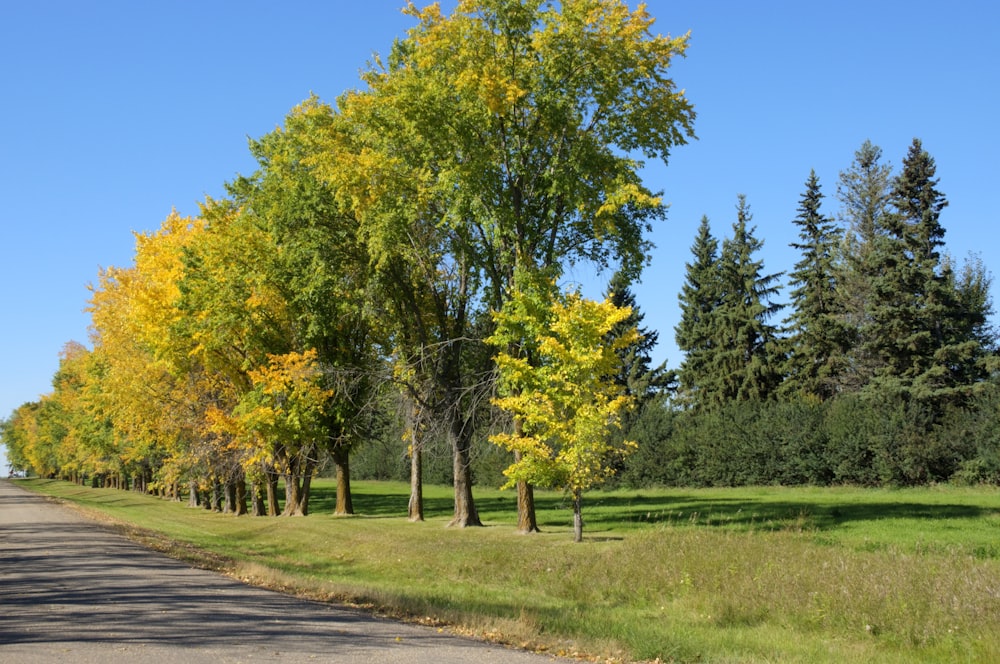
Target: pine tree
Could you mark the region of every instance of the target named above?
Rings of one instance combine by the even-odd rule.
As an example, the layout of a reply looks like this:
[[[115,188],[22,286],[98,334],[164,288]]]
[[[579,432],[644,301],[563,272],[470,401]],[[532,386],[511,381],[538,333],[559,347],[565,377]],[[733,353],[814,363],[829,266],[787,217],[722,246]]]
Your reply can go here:
[[[997,345],[997,330],[989,323],[994,313],[990,292],[993,282],[992,276],[985,267],[980,257],[973,255],[966,260],[959,272],[954,269],[950,257],[945,256],[943,272],[956,303],[955,309],[949,321],[949,331],[952,342],[938,352],[938,363],[947,357],[949,370],[946,377],[955,385],[960,387],[959,396],[964,396],[983,387],[991,376],[997,375],[1000,370],[1000,356]]]
[[[785,322],[789,324],[788,357],[782,389],[787,393],[810,395],[826,400],[836,394],[839,374],[844,370],[848,338],[837,293],[838,282],[837,253],[841,235],[833,221],[823,216],[820,210],[823,194],[815,171],[811,171],[798,210],[799,214],[793,221],[799,228],[800,242],[794,242],[789,245],[803,253],[790,276],[792,314]]]
[[[696,403],[699,388],[706,380],[709,359],[715,347],[715,324],[713,319],[722,297],[717,239],[712,235],[708,218],[703,215],[691,250],[693,257],[692,261],[686,264],[686,278],[679,297],[681,316],[679,323],[675,326],[675,340],[679,350],[685,354],[678,373],[681,399],[691,404]]]
[[[944,276],[940,270],[940,248],[943,243],[944,230],[939,221],[940,212],[948,204],[936,187],[935,164],[915,139],[906,157],[900,175],[893,181],[890,196],[893,211],[885,217],[885,234],[880,240],[876,263],[878,270],[874,282],[876,295],[869,308],[875,333],[868,341],[869,346],[882,361],[877,383],[881,390],[890,385],[908,393],[914,382],[929,370],[936,349],[943,345],[950,305]]]

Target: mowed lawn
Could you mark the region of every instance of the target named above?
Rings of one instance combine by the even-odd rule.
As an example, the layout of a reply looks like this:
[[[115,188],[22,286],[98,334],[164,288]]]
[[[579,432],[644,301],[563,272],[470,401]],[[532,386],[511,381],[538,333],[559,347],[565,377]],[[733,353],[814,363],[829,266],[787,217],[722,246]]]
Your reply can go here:
[[[217,514],[135,493],[84,488],[58,481],[26,480],[21,485],[59,497],[114,519],[134,537],[198,564],[223,570],[244,580],[314,599],[348,601],[384,613],[537,650],[614,661],[754,662],[1000,662],[1000,492],[995,488],[936,487],[899,490],[840,488],[651,489],[589,492],[584,498],[585,542],[572,543],[570,506],[560,493],[537,493],[541,534],[523,536],[515,531],[515,493],[479,488],[475,496],[485,528],[448,529],[452,495],[449,487],[425,487],[425,523],[409,523],[405,517],[409,486],[401,483],[357,482],[352,484],[356,517],[333,517],[334,485],[321,479],[314,485],[310,516],[303,518],[256,518]]]

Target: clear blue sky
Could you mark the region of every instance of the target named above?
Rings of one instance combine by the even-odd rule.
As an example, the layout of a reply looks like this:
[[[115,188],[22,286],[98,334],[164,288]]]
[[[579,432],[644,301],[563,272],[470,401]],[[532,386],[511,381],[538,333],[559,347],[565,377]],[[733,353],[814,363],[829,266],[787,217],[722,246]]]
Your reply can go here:
[[[101,266],[131,264],[133,232],[155,229],[173,208],[192,215],[205,195],[221,195],[223,182],[254,169],[245,142],[275,128],[290,108],[314,92],[329,101],[358,82],[357,73],[373,52],[385,53],[413,22],[398,12],[403,0],[176,1],[172,2],[19,0],[0,5],[0,223],[3,252],[0,275],[6,293],[0,337],[0,418],[49,390],[61,347],[70,339],[88,343],[87,289]],[[951,203],[942,216],[949,251],[959,259],[978,251],[990,269],[1000,274],[1000,233],[997,229],[995,193],[1000,177],[1000,134],[996,118],[1000,100],[1000,4],[987,0],[953,2],[842,0],[838,2],[648,1],[659,33],[692,33],[688,57],[676,64],[674,75],[697,108],[697,141],[675,150],[668,167],[650,166],[647,182],[671,204],[668,221],[656,229],[653,260],[636,292],[648,326],[660,331],[659,357],[675,367],[680,359],[672,340],[685,264],[700,217],[708,214],[717,237],[728,234],[738,193],[746,193],[764,248],[765,269],[774,272],[790,269],[798,256],[786,246],[796,238],[792,223],[808,172],[814,167],[824,187],[826,213],[836,213],[836,180],[862,142],[870,138],[897,167],[915,136],[937,161],[940,187]]]

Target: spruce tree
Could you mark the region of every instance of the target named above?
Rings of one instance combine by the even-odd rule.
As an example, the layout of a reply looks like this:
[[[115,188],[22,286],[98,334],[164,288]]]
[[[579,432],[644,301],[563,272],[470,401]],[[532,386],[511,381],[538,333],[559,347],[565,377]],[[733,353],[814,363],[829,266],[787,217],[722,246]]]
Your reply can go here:
[[[657,444],[650,436],[662,436],[664,432],[637,425],[643,418],[647,409],[662,408],[669,390],[676,388],[677,377],[675,372],[667,369],[665,361],[656,366],[652,365],[652,352],[658,341],[659,333],[643,325],[644,315],[637,303],[625,272],[617,271],[613,276],[608,286],[606,297],[617,308],[629,307],[632,313],[613,327],[609,335],[609,343],[638,330],[638,338],[633,342],[623,346],[616,351],[620,360],[619,372],[612,378],[623,390],[626,397],[634,398],[634,408],[621,415],[621,427],[610,435],[618,441],[633,440],[642,448]],[[622,475],[626,468],[624,456],[611,454],[606,460],[614,475]],[[651,414],[654,421],[660,419]]]
[[[610,337],[617,338],[633,329],[638,330],[639,338],[636,342],[620,349],[618,353],[621,360],[621,370],[614,378],[617,384],[624,388],[626,395],[635,397],[638,405],[637,411],[651,398],[671,385],[675,379],[673,372],[668,371],[664,362],[657,366],[652,366],[652,351],[657,345],[659,333],[643,325],[644,315],[637,303],[625,272],[617,271],[613,276],[608,287],[606,296],[616,308],[628,307],[631,311],[631,315],[612,329]]]
[[[918,139],[914,138],[892,191],[893,216],[890,231],[903,250],[908,261],[896,267],[896,282],[910,292],[900,313],[912,327],[896,343],[893,349],[901,360],[897,370],[901,385],[917,398],[939,400],[961,399],[984,375],[976,370],[985,354],[981,333],[989,308],[988,299],[981,299],[977,286],[987,275],[968,270],[960,281],[955,278],[950,261],[942,258],[945,230],[940,220],[941,213],[948,204],[944,194],[937,189],[936,164]]]
[[[739,195],[736,220],[733,226],[733,236],[724,240],[718,263],[717,304],[705,319],[708,337],[704,357],[704,365],[695,387],[698,406],[715,407],[734,401],[765,400],[774,394],[781,380],[781,360],[776,327],[767,321],[783,308],[771,300],[778,292],[777,282],[782,274],[763,274],[763,261],[756,257],[764,242],[754,236],[755,227],[748,226],[752,218],[745,196]]]
[[[697,403],[699,389],[707,380],[708,365],[715,346],[716,325],[713,319],[722,297],[718,248],[718,241],[712,234],[708,217],[703,215],[691,250],[693,258],[686,266],[686,278],[678,297],[681,308],[681,318],[675,329],[675,341],[680,351],[685,354],[678,373],[680,399],[691,406]]]
[[[840,174],[836,196],[841,203],[840,220],[844,227],[837,274],[839,302],[843,329],[849,334],[848,361],[837,379],[838,391],[859,392],[871,381],[882,363],[874,353],[870,338],[874,331],[869,311],[876,279],[880,271],[879,246],[886,233],[886,217],[889,213],[889,202],[892,180],[892,166],[882,162],[882,149],[866,140],[856,152],[851,166]]]
[[[939,272],[940,253],[944,232],[939,220],[940,212],[947,204],[942,194],[936,190],[935,163],[922,149],[918,140],[914,140],[906,157],[900,175],[893,181],[890,200],[893,209],[885,218],[886,233],[880,240],[877,256],[877,275],[874,280],[876,295],[869,308],[875,333],[868,341],[870,347],[883,362],[878,373],[878,388],[895,387],[908,395],[915,380],[930,368],[935,349],[942,345],[949,305],[943,276]]]
[[[838,379],[846,364],[845,354],[849,340],[838,298],[838,270],[836,261],[841,235],[834,222],[820,212],[823,195],[816,172],[811,170],[794,222],[799,228],[800,241],[789,244],[803,254],[790,275],[792,313],[787,320],[789,337],[787,342],[788,356],[782,390],[787,394],[809,395],[825,400],[836,394]]]

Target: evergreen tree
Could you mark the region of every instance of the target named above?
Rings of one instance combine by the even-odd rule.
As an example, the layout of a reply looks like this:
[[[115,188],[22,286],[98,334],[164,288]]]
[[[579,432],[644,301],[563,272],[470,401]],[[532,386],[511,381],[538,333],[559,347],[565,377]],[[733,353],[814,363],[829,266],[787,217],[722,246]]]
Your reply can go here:
[[[722,297],[719,268],[718,241],[712,234],[708,218],[703,215],[691,250],[693,257],[692,261],[686,264],[686,278],[679,297],[681,312],[680,322],[675,326],[675,339],[679,350],[685,354],[678,374],[681,399],[691,404],[697,403],[697,390],[707,379],[708,364],[715,345],[715,324],[713,320]]]
[[[839,300],[843,328],[850,334],[848,363],[838,377],[837,386],[840,391],[857,392],[870,382],[879,367],[879,360],[873,355],[869,337],[874,332],[869,316],[869,304],[872,299],[875,280],[879,275],[877,248],[880,238],[885,236],[885,218],[889,211],[889,202],[892,179],[892,166],[882,162],[882,150],[866,140],[856,152],[851,167],[840,173],[837,194],[841,205],[840,218],[844,228],[837,276]]]
[[[838,375],[844,370],[848,338],[837,296],[838,281],[836,256],[841,236],[833,221],[823,216],[820,209],[823,196],[816,172],[811,170],[798,210],[799,214],[793,221],[799,228],[800,242],[794,242],[789,245],[803,253],[790,277],[793,314],[785,321],[789,324],[788,356],[783,387],[784,392],[814,396],[824,400],[836,395]]]
[[[706,336],[695,339],[703,342],[699,355],[698,375],[691,377],[697,405],[711,407],[734,401],[764,400],[770,397],[779,385],[781,376],[777,329],[767,321],[783,307],[771,301],[778,291],[777,282],[781,274],[763,274],[763,261],[755,257],[764,243],[753,235],[756,228],[748,226],[752,218],[745,196],[739,195],[736,220],[733,226],[733,236],[724,240],[716,272],[718,281],[705,292],[705,304],[710,303],[712,295],[717,297],[716,304],[699,321],[698,333]]]
[[[639,307],[624,272],[618,271],[612,276],[605,298],[618,309],[629,308],[631,312],[629,316],[614,326],[609,334],[609,343],[628,335],[634,339],[631,343],[618,348],[616,352],[619,358],[618,373],[612,378],[627,397],[634,400],[634,408],[621,414],[621,427],[610,434],[616,441],[633,440],[641,447],[655,446],[657,442],[652,436],[661,435],[648,423],[658,421],[655,414],[646,415],[646,408],[662,411],[668,390],[676,389],[677,373],[667,369],[665,361],[656,366],[652,366],[652,352],[658,341],[659,332],[643,326],[644,314]],[[606,461],[616,477],[622,475],[625,469],[625,460],[619,455],[611,455]],[[644,419],[649,420],[645,426],[639,425]]]
[[[619,350],[621,365],[619,373],[615,377],[615,383],[624,388],[626,395],[637,399],[637,405],[640,409],[648,400],[670,386],[675,380],[674,373],[666,369],[666,361],[653,368],[651,355],[658,342],[659,332],[643,326],[644,314],[639,307],[629,285],[628,279],[624,272],[618,270],[611,279],[605,297],[617,308],[630,308],[631,315],[612,329],[610,337],[618,338],[632,330],[638,330],[639,336],[637,341]]]
[[[955,314],[950,322],[955,340],[960,343],[959,348],[964,351],[952,364],[951,378],[961,385],[980,387],[991,377],[1000,373],[1000,356],[997,352],[997,330],[989,323],[994,313],[990,292],[994,280],[979,256],[970,256],[963,265],[961,271],[955,272],[950,266],[950,258],[946,258],[946,274],[957,301]]]
[[[884,216],[885,233],[879,240],[876,256],[875,296],[870,303],[869,310],[874,334],[866,340],[871,351],[881,360],[876,383],[881,390],[892,386],[908,394],[914,382],[929,369],[936,347],[942,346],[949,306],[945,285],[946,275],[941,275],[939,249],[943,242],[944,231],[939,220],[940,212],[947,204],[942,194],[937,191],[934,162],[915,139],[906,157],[900,175],[894,180],[890,191],[891,213]]]
[[[982,334],[989,309],[989,299],[981,296],[980,288],[988,277],[982,270],[968,269],[960,280],[956,280],[950,261],[942,258],[945,230],[940,220],[941,211],[949,204],[937,187],[936,165],[919,140],[914,138],[892,191],[892,201],[895,213],[892,217],[891,234],[901,246],[908,261],[897,267],[897,281],[911,293],[902,312],[912,327],[892,348],[902,362],[896,367],[903,386],[911,389],[914,397],[938,400],[960,398],[968,393],[976,381],[985,378],[985,374],[978,370],[986,351]]]

